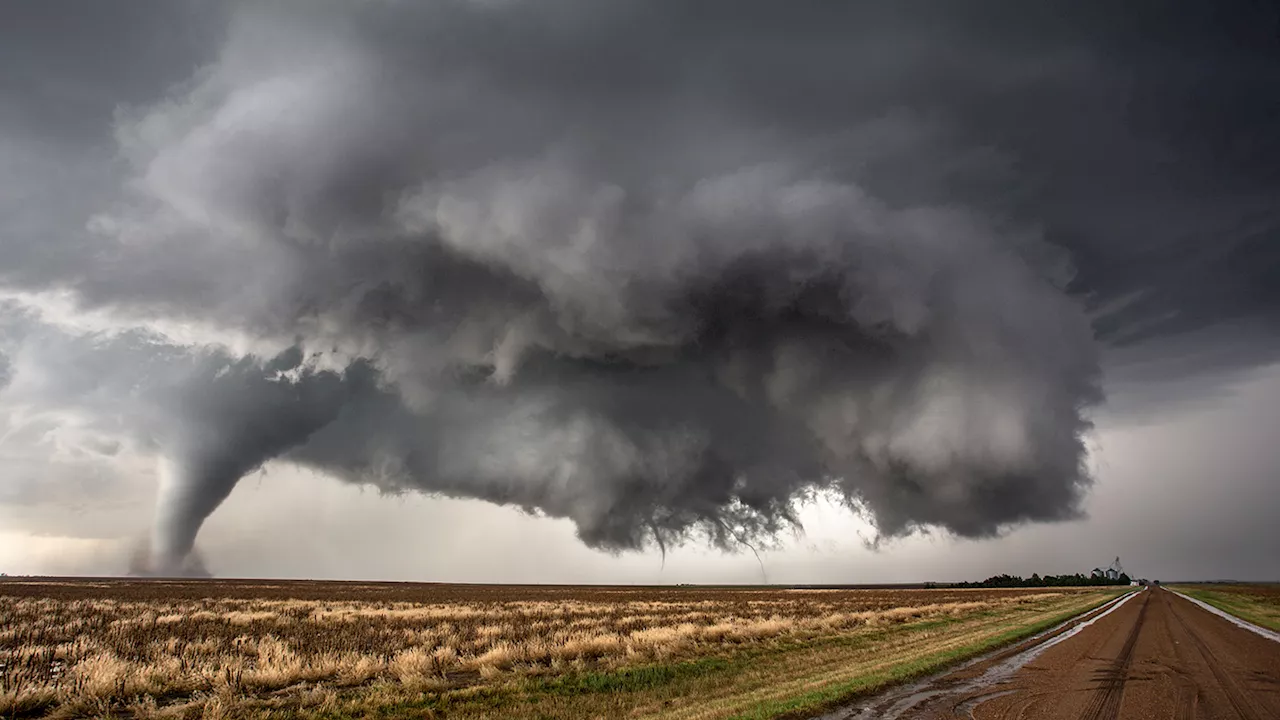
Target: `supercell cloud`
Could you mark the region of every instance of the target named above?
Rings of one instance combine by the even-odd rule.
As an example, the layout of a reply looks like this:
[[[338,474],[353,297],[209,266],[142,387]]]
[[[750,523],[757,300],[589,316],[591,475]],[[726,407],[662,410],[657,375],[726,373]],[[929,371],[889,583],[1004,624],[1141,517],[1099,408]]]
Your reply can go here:
[[[0,270],[12,320],[0,340],[0,383],[28,407],[52,408],[160,458],[163,468],[151,549],[157,571],[182,569],[201,525],[244,476],[274,459],[300,463],[352,482],[486,500],[570,519],[588,545],[626,550],[698,537],[727,548],[768,538],[793,522],[797,504],[816,491],[836,491],[888,537],[934,526],[964,536],[987,536],[1016,523],[1074,518],[1089,484],[1083,448],[1109,356],[1131,363],[1216,328],[1220,349],[1162,370],[1176,381],[1268,361],[1271,343],[1244,343],[1230,328],[1270,328],[1275,316],[1276,171],[1255,156],[1277,151],[1265,128],[1276,119],[1276,66],[1266,64],[1266,34],[1135,9],[1098,12],[926,3],[461,2],[248,3],[199,14],[220,31],[176,54],[176,76],[112,92],[110,67],[75,121],[41,125],[52,78],[7,88],[28,104],[4,117],[5,187],[24,188],[29,200],[7,202]],[[178,4],[121,23],[174,27]]]

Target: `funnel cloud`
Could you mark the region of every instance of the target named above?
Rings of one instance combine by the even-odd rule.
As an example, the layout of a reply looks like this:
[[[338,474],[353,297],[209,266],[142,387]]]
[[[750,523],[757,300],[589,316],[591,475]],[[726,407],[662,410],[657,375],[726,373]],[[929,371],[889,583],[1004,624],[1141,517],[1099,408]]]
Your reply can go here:
[[[15,240],[0,247],[0,284],[24,313],[75,337],[37,342],[17,332],[0,349],[19,358],[63,351],[88,392],[68,392],[0,356],[0,380],[155,454],[162,466],[148,572],[185,573],[201,525],[243,478],[276,460],[304,465],[357,484],[489,501],[571,521],[584,544],[615,551],[700,540],[722,548],[753,547],[796,525],[797,507],[816,493],[835,493],[887,538],[935,527],[963,537],[989,537],[1019,523],[1076,519],[1091,482],[1084,451],[1108,364],[1132,370],[1211,329],[1222,333],[1216,353],[1191,354],[1145,379],[1178,381],[1271,361],[1274,342],[1242,343],[1228,328],[1270,327],[1280,300],[1264,241],[1276,231],[1275,174],[1195,133],[1211,111],[1188,110],[1183,128],[1160,125],[1165,109],[1198,106],[1211,83],[1176,74],[1148,83],[1173,57],[1212,58],[1203,73],[1258,70],[1240,81],[1239,98],[1268,86],[1260,36],[1200,37],[1141,3],[1108,16],[1063,5],[1058,15],[982,2],[866,4],[556,0],[548,3],[447,1],[432,3],[233,3],[197,14],[201,28],[174,57],[175,75],[84,104],[102,112],[99,128],[80,117],[44,127],[27,115],[4,116],[9,140],[0,151],[29,169],[24,186],[62,194],[71,214],[14,205]],[[118,22],[196,27],[196,15],[176,4]],[[1264,138],[1266,108],[1232,114],[1235,137]],[[87,158],[71,181],[52,173],[76,147]],[[87,335],[52,309],[105,322]]]

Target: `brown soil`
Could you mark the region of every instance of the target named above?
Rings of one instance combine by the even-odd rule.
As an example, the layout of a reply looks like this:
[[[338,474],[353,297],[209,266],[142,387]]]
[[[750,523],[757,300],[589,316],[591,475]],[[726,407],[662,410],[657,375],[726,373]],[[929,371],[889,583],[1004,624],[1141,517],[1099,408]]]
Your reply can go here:
[[[1178,720],[1266,720],[1280,718],[1280,644],[1236,626],[1161,588],[1144,592],[1074,636],[1050,648],[1004,680],[976,689],[947,675],[929,686],[939,694],[916,691],[916,697],[928,697],[897,716],[938,720],[969,718],[976,720],[1066,719],[1093,720],[1167,718]],[[904,698],[891,696],[862,704],[897,710]],[[983,671],[982,663],[955,673],[969,679]]]

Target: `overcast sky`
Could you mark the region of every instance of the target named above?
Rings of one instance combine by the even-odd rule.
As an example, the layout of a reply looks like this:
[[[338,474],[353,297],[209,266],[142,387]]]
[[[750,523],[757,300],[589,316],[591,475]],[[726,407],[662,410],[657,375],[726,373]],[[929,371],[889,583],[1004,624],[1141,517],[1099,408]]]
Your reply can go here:
[[[1094,9],[1071,3],[648,1],[91,2],[23,3],[0,28],[0,362],[0,572],[25,573],[195,572],[248,576],[507,582],[897,582],[974,579],[1001,572],[1085,572],[1119,555],[1133,574],[1163,579],[1280,579],[1280,444],[1280,327],[1280,14],[1264,2],[1138,3]]]

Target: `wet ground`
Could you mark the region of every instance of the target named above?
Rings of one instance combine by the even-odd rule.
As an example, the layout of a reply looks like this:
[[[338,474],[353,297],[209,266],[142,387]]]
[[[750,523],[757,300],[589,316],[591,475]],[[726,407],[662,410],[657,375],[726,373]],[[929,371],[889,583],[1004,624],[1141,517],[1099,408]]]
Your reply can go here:
[[[916,685],[898,689],[825,716],[823,720],[964,719],[979,720],[1091,720],[1168,718],[1178,720],[1280,720],[1280,642],[1263,637],[1205,610],[1165,589],[1151,589],[1129,596],[1035,642],[1025,644]]]

